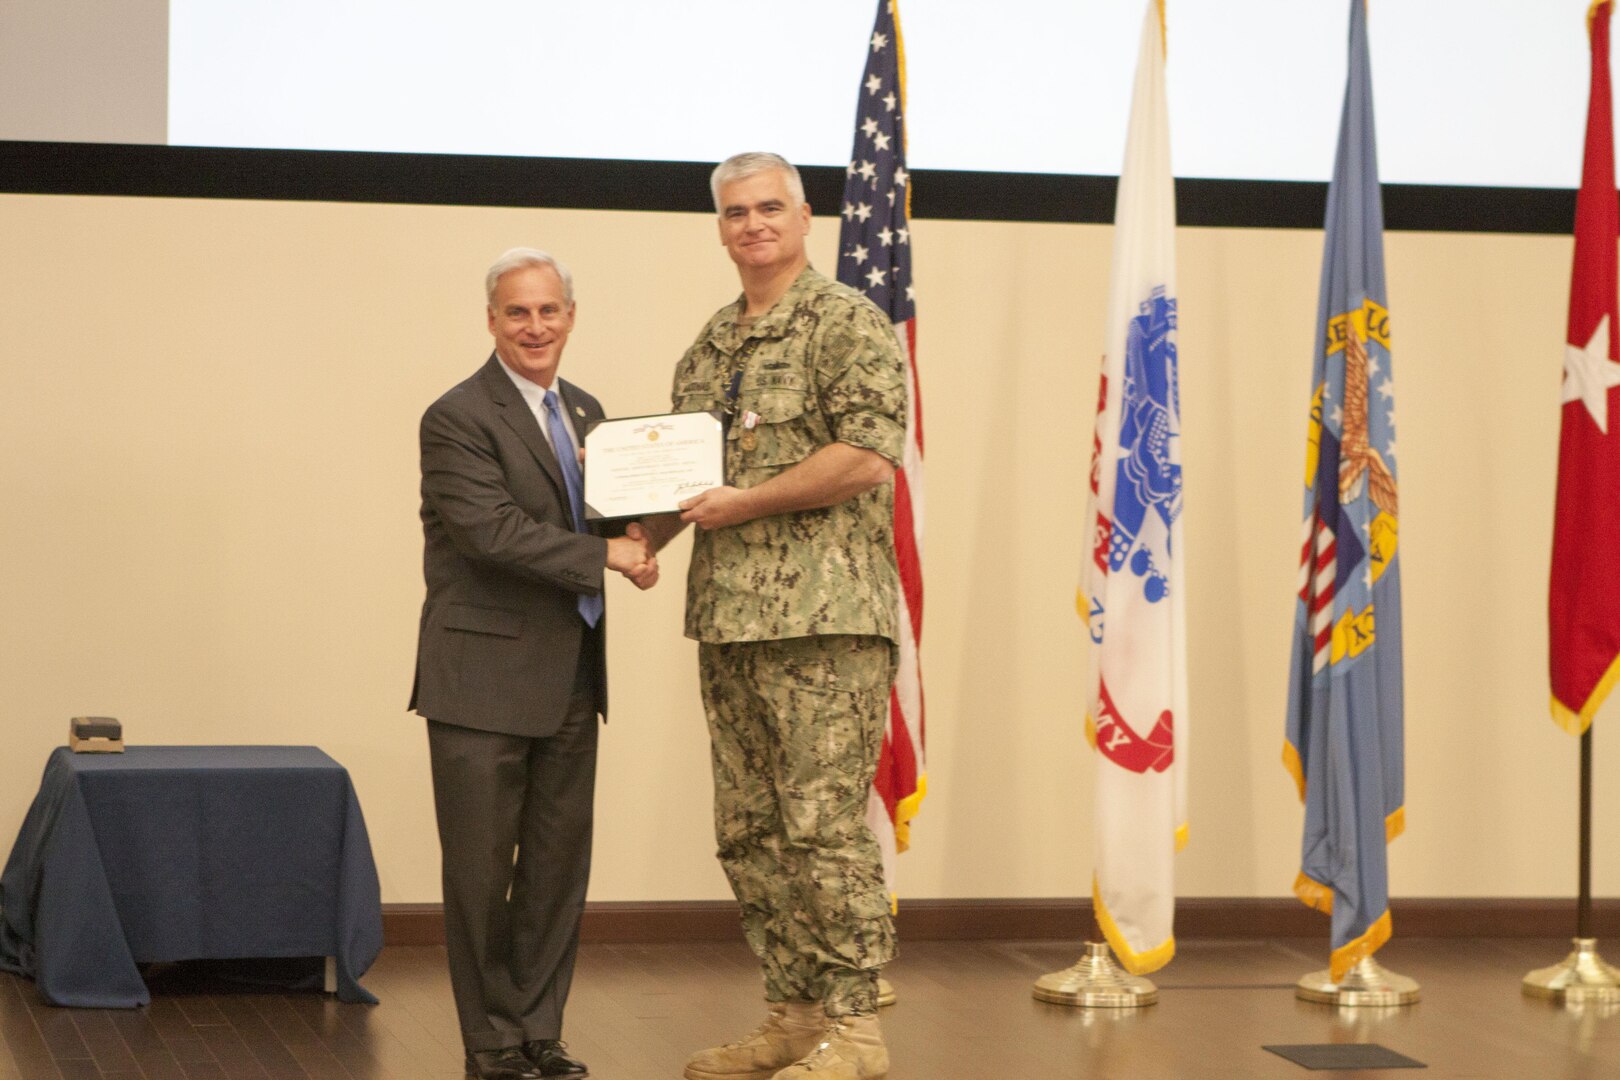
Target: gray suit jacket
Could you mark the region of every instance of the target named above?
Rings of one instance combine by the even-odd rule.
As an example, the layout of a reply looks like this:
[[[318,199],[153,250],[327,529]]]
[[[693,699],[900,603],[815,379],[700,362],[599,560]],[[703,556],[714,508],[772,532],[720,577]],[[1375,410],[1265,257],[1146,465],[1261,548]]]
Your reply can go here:
[[[421,616],[415,682],[409,707],[425,718],[464,727],[530,737],[553,735],[562,723],[574,684],[582,647],[589,648],[598,713],[606,716],[604,621],[589,635],[577,609],[577,596],[602,591],[606,546],[603,537],[574,532],[561,469],[535,418],[494,354],[479,371],[447,392],[424,413],[420,430],[426,598]],[[582,444],[586,423],[604,416],[595,398],[559,378],[554,386]]]

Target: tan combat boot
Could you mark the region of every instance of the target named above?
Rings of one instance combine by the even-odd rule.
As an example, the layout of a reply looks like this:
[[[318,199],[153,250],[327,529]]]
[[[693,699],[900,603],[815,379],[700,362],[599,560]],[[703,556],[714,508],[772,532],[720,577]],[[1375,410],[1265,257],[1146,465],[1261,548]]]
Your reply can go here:
[[[821,1041],[807,1055],[775,1074],[772,1080],[883,1080],[888,1076],[889,1059],[876,1015],[829,1017]]]
[[[814,1049],[827,1029],[827,1021],[819,1003],[787,1002],[770,1004],[768,1016],[756,1029],[739,1040],[698,1052],[689,1059],[684,1074],[687,1080],[769,1080],[783,1067],[801,1058]]]

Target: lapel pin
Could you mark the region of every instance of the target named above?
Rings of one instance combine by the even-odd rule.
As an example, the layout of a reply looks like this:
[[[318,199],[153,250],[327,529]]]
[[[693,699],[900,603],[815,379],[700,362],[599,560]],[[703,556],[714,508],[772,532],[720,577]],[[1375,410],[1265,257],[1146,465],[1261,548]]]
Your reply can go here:
[[[575,409],[576,415],[582,418],[585,416],[585,410],[580,406],[575,405]]]

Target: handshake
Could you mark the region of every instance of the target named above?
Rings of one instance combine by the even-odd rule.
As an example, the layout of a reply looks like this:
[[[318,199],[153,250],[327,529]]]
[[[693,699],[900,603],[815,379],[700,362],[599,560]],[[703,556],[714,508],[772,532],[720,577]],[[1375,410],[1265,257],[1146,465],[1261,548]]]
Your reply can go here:
[[[607,539],[606,567],[622,574],[640,589],[647,590],[657,583],[659,573],[657,559],[651,538],[640,523],[630,523],[624,536]]]
[[[710,488],[680,502],[678,513],[655,514],[628,525],[624,536],[607,539],[606,567],[622,574],[640,589],[647,590],[657,583],[659,572],[655,552],[687,525],[695,524],[699,529],[718,529],[748,521],[764,512],[757,501],[758,489],[744,491],[728,486]]]

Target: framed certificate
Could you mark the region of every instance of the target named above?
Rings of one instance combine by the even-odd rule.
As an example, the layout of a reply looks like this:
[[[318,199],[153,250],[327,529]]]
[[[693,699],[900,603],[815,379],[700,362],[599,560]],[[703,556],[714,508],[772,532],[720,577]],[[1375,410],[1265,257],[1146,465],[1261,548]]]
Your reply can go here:
[[[590,427],[585,438],[584,488],[585,512],[587,520],[610,520],[677,511],[679,502],[723,483],[723,429],[718,413],[696,412],[602,420]]]

